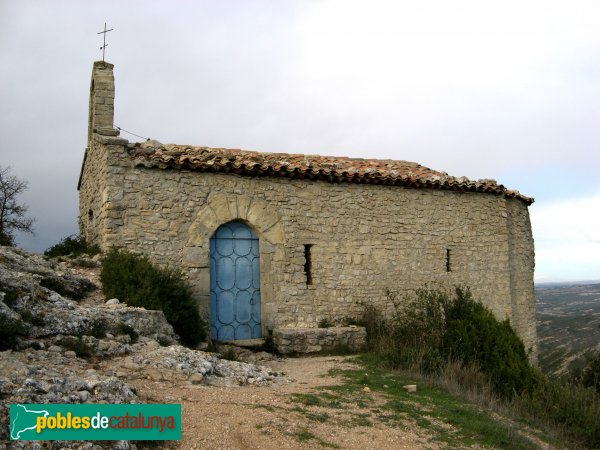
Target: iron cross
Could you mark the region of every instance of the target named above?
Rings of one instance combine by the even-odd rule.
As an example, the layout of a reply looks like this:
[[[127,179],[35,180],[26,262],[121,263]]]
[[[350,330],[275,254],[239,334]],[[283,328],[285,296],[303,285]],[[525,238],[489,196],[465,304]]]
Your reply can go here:
[[[114,30],[112,29],[107,30],[106,27],[106,22],[104,26],[104,31],[99,32],[96,34],[103,34],[103,46],[99,48],[103,51],[103,56],[102,61],[104,61],[105,57],[105,48],[106,48],[108,44],[106,44],[106,33],[107,33]]]

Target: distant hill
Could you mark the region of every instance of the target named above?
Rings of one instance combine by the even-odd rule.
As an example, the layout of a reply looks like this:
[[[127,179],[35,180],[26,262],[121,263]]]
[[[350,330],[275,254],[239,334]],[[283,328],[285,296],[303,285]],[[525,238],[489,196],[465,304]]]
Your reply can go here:
[[[600,284],[600,280],[585,280],[581,281],[570,281],[548,282],[536,282],[535,285],[536,288],[559,287],[567,287],[576,286],[589,285]]]
[[[539,344],[539,357],[540,367],[545,374],[551,377],[559,377],[568,373],[569,369],[582,365],[584,357],[594,351],[600,351],[600,281],[581,282],[547,283],[536,284],[535,291],[537,302],[537,328]]]

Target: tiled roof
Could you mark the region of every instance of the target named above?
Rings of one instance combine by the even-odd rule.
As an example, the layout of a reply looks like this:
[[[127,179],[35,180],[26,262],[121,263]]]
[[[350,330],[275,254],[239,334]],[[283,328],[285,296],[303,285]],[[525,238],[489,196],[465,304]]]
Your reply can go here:
[[[356,158],[280,153],[265,153],[232,149],[213,148],[168,144],[164,145],[156,141],[147,141],[143,143],[129,144],[129,151],[136,166],[195,170],[193,171],[230,173],[248,176],[265,176],[328,181],[403,186],[407,187],[490,193],[511,198],[517,198],[528,204],[533,203],[534,199],[523,195],[517,191],[508,189],[494,180],[471,180],[465,177],[453,177],[444,172],[439,172],[412,162],[392,160],[362,159]]]

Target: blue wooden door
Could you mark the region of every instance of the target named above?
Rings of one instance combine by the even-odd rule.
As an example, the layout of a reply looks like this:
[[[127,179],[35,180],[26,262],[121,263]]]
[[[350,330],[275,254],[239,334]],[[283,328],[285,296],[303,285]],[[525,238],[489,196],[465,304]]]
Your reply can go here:
[[[234,221],[220,226],[210,240],[210,278],[211,288],[210,303],[211,335],[214,340],[230,340],[261,338],[259,260],[259,241],[251,229],[243,223]]]

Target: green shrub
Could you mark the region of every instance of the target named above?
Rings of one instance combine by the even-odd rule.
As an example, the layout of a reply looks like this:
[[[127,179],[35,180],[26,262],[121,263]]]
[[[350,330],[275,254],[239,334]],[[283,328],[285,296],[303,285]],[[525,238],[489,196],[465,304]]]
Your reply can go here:
[[[135,343],[139,340],[139,335],[135,329],[129,325],[128,325],[124,323],[120,323],[116,328],[116,331],[115,331],[117,335],[121,334],[122,335],[129,335],[131,340],[131,343]]]
[[[68,297],[75,300],[80,300],[84,298],[89,291],[96,288],[92,282],[86,279],[80,278],[79,279],[68,275],[60,277],[52,275],[42,278],[40,285],[57,293],[64,297]]]
[[[395,306],[395,312],[389,320],[377,320],[373,311],[367,312],[365,322],[367,326],[369,348],[377,354],[384,365],[393,368],[417,369],[430,374],[440,374],[448,362],[457,362],[467,366],[477,366],[490,380],[496,394],[508,399],[515,393],[530,392],[542,378],[530,364],[522,342],[507,320],[502,322],[498,321],[490,310],[473,299],[469,290],[457,287],[452,298],[443,292],[432,290],[419,290],[414,297],[399,301],[397,294],[388,291],[388,296]]]
[[[370,305],[365,307],[363,322],[367,330],[367,346],[378,355],[385,366],[391,368],[401,368],[421,370],[428,372],[438,372],[443,365],[440,361],[440,346],[445,327],[443,311],[443,305],[448,301],[446,295],[437,291],[423,290],[417,291],[414,297],[407,297],[400,299],[397,293],[388,290],[386,294],[395,307],[392,317],[386,320],[376,308]]]
[[[499,322],[489,309],[474,300],[468,289],[456,288],[453,297],[436,291],[420,291],[413,297],[399,301],[397,294],[388,291],[388,296],[396,307],[391,318],[385,320],[373,306],[365,308],[364,323],[367,328],[367,340],[369,351],[365,358],[369,362],[395,368],[419,370],[441,376],[447,384],[456,386],[466,396],[509,400],[511,408],[546,430],[564,436],[578,447],[600,448],[600,395],[596,392],[600,369],[600,356],[590,358],[586,367],[573,376],[577,384],[564,385],[546,380],[529,363],[525,347],[507,320]]]
[[[5,284],[0,281],[0,292],[4,293],[2,300],[5,304],[12,308],[23,294],[20,290],[12,286]]]
[[[64,348],[75,352],[76,356],[83,358],[91,357],[94,353],[93,349],[88,345],[80,338],[75,336],[65,336],[57,341],[57,344]]]
[[[48,248],[44,253],[45,255],[50,257],[67,256],[75,257],[83,254],[94,255],[100,253],[100,248],[96,245],[88,245],[82,236],[71,235],[63,239],[58,243]]]
[[[599,395],[600,393],[600,351],[593,356],[588,359],[586,365],[583,369],[582,374],[582,382],[583,386],[588,387],[594,388]]]
[[[542,381],[542,376],[531,366],[523,343],[511,326],[508,320],[498,321],[490,310],[480,303],[474,301],[468,289],[456,288],[455,297],[446,304],[445,313],[446,326],[441,349],[442,356],[447,360],[455,360],[467,365],[476,365],[488,376],[495,392],[502,397],[510,399],[514,393],[531,392]]]
[[[44,326],[46,323],[44,316],[42,313],[38,314],[34,314],[29,310],[24,310],[20,312],[20,314],[23,322],[28,323],[34,326]]]
[[[153,266],[147,258],[134,255],[127,252],[113,249],[107,254],[102,263],[101,278],[104,293],[107,298],[118,298],[131,306],[140,306],[149,309],[162,310],[166,318],[180,337],[183,344],[193,346],[206,338],[206,326],[199,316],[196,304],[192,298],[189,288],[178,271],[170,269],[163,269]]]
[[[45,287],[57,293],[62,296],[66,296],[69,297],[70,292],[67,288],[64,282],[58,277],[50,276],[52,277],[45,277],[39,282],[40,286]]]
[[[71,262],[73,266],[77,267],[86,268],[97,268],[100,264],[94,260],[77,257],[76,259],[75,259]]]
[[[332,322],[327,318],[324,318],[319,321],[318,326],[320,328],[329,328],[334,326],[334,323]]]
[[[87,335],[92,336],[96,338],[101,339],[105,338],[109,330],[110,325],[107,319],[101,318],[93,320],[90,324],[89,329],[83,334]]]
[[[0,232],[0,246],[13,246],[14,244],[14,240],[12,236],[1,231]]]
[[[554,381],[545,381],[539,384],[532,392],[513,398],[513,407],[539,424],[545,425],[571,439],[580,446],[587,448],[600,448],[600,396],[592,389],[574,385],[564,385]]]
[[[274,355],[280,355],[279,349],[278,348],[274,340],[273,335],[273,330],[268,328],[267,332],[267,336],[266,336],[263,344],[260,350]]]

